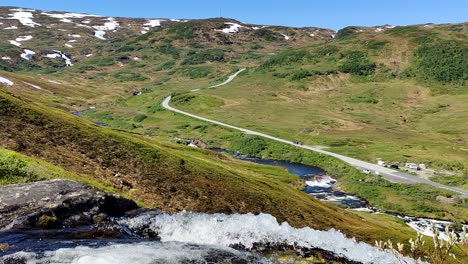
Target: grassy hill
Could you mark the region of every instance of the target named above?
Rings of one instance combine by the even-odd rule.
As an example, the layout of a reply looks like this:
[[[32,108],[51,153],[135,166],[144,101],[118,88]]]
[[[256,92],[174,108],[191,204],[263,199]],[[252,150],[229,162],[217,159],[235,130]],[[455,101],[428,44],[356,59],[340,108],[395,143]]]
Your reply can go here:
[[[13,86],[0,84],[0,125],[0,156],[9,158],[0,167],[20,175],[0,180],[3,184],[54,177],[73,178],[133,198],[141,204],[169,211],[187,210],[209,212],[267,212],[298,227],[308,225],[319,229],[337,228],[350,235],[369,241],[391,237],[402,238],[412,234],[403,224],[384,216],[359,215],[315,201],[301,191],[301,181],[279,169],[249,164],[207,151],[188,148],[174,143],[178,139],[196,138],[216,146],[256,156],[283,159],[319,166],[339,178],[341,187],[366,199],[378,207],[392,212],[462,221],[468,220],[466,199],[455,197],[456,203],[446,204],[436,199],[442,197],[454,198],[453,194],[419,185],[413,186],[395,184],[364,174],[334,159],[291,149],[279,144],[250,138],[226,129],[165,111],[159,104],[167,95],[175,94],[173,104],[184,110],[221,121],[312,145],[320,145],[332,151],[373,162],[380,158],[390,162],[422,162],[433,168],[453,171],[456,175],[431,179],[467,189],[468,163],[468,131],[467,48],[468,24],[360,27],[349,27],[336,32],[325,29],[253,25],[223,18],[183,21],[159,19],[160,25],[149,28],[147,19],[110,18],[89,16],[61,18],[65,13],[44,14],[40,11],[30,11],[39,27],[26,26],[14,19],[0,19],[3,24],[0,30],[0,76],[13,81]],[[193,90],[222,82],[230,74],[243,67],[247,68],[233,83],[214,89]],[[105,40],[95,37],[96,28],[110,22],[118,27],[106,31]],[[46,57],[58,49],[71,59],[73,66],[67,68],[64,59]],[[20,57],[26,48],[36,52],[29,61]],[[15,46],[8,41],[29,35],[33,37]],[[7,17],[14,12],[13,8],[0,8],[0,17]],[[240,25],[238,32],[225,33],[232,23]],[[91,122],[104,122],[109,128],[98,127]],[[71,115],[80,110],[81,118]],[[16,167],[6,166],[11,161]]]
[[[341,230],[347,234],[368,241],[384,237],[402,239],[413,233],[403,224],[389,217],[382,216],[358,215],[337,207],[321,203],[302,192],[300,179],[279,169],[250,164],[207,151],[197,150],[163,141],[145,138],[99,127],[64,112],[17,99],[2,90],[0,96],[0,124],[7,129],[0,131],[1,147],[14,150],[1,150],[0,168],[2,172],[1,183],[24,182],[52,178],[67,178],[82,181],[102,189],[119,193],[134,199],[143,205],[160,208],[172,212],[184,209],[193,211],[230,213],[263,212],[274,214],[281,221],[287,221],[295,226],[309,226],[320,229],[336,228]],[[388,230],[387,225],[394,227]]]

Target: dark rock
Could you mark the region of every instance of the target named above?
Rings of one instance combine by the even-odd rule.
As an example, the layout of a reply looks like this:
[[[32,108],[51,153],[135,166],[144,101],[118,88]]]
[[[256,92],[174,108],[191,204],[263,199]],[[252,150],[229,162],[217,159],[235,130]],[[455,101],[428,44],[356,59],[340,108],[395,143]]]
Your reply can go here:
[[[65,226],[76,226],[88,224],[92,224],[96,221],[101,222],[108,216],[114,217],[123,216],[127,212],[138,208],[135,202],[117,195],[102,192],[83,184],[77,182],[66,180],[54,180],[23,184],[8,185],[0,187],[0,230],[15,228],[29,228],[33,227],[50,228],[55,228]]]

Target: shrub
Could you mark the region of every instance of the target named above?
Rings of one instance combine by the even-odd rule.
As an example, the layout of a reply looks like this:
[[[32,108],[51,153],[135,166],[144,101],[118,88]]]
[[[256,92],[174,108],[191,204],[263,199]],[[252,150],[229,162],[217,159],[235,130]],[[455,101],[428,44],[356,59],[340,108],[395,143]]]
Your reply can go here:
[[[376,65],[370,61],[366,52],[362,51],[352,51],[345,55],[343,63],[339,66],[339,70],[345,73],[349,73],[359,75],[369,75],[373,73],[375,69]]]
[[[224,61],[224,51],[220,49],[212,49],[208,50],[196,51],[191,51],[187,54],[187,58],[182,62],[182,65],[192,65],[199,64],[203,63],[207,61],[220,61],[218,62]]]
[[[441,41],[435,43],[425,44],[418,48],[416,52],[415,52],[418,75],[426,80],[433,80],[444,83],[453,83],[464,84],[468,79],[468,46],[464,43],[453,41]]]
[[[255,136],[244,135],[240,135],[236,138],[237,139],[232,141],[229,148],[235,151],[252,157],[256,156],[262,151],[266,149],[268,145],[266,141],[262,138]]]
[[[184,75],[192,79],[203,78],[208,76],[211,72],[210,68],[201,66],[199,67],[190,67],[182,68],[181,71]]]
[[[133,121],[137,122],[141,122],[145,120],[147,117],[146,115],[142,114],[138,114],[134,116]]]
[[[308,51],[304,50],[291,50],[293,51],[288,51],[282,52],[272,57],[260,66],[260,68],[268,68],[276,66],[288,65],[295,64],[302,62],[307,58],[310,57],[310,53]]]
[[[145,77],[138,73],[131,72],[127,72],[121,71],[123,72],[118,72],[112,75],[117,80],[121,82],[134,81],[144,81],[148,79],[148,78]]]
[[[191,39],[195,37],[196,36],[195,27],[195,22],[193,21],[187,21],[189,22],[181,23],[176,23],[172,25],[169,29],[169,33],[171,33],[175,34],[175,39]]]

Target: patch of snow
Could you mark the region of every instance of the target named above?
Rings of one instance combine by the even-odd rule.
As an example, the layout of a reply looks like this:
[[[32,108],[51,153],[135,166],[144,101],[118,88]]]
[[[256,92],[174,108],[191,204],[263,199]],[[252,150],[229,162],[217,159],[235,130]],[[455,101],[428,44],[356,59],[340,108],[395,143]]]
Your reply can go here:
[[[24,53],[23,53],[20,55],[21,57],[22,58],[29,61],[32,57],[32,55],[37,54],[33,51],[28,49],[24,49]]]
[[[337,35],[333,34],[332,33],[331,38],[335,38],[336,36]]]
[[[218,31],[223,32],[229,34],[233,34],[238,32],[240,28],[245,27],[236,23],[226,22],[224,24],[229,26],[228,28],[220,29],[222,30],[215,29],[215,31]]]
[[[31,35],[27,35],[29,36],[21,36],[16,38],[16,41],[20,42],[29,40],[33,38]]]
[[[147,24],[146,22],[143,26],[152,27],[150,28],[155,27],[161,26],[161,22],[165,20],[154,19],[153,20],[149,20]]]
[[[63,29],[57,29],[60,31],[65,32],[69,30]]]
[[[261,28],[260,27],[254,26],[252,28],[253,30],[257,30]]]
[[[62,56],[60,54],[54,53],[52,54],[46,54],[45,57],[50,58],[59,58]]]
[[[0,76],[0,83],[6,84],[6,85],[10,86],[14,85],[14,83],[8,79]]]
[[[67,42],[72,43],[77,42],[77,40],[70,40]]]
[[[100,38],[98,39],[106,40],[105,36],[106,32],[101,30],[97,30],[96,32],[95,30],[95,37]]]
[[[140,32],[142,33],[140,34],[145,34],[149,32],[144,30]]]
[[[386,27],[384,28],[391,29],[396,27],[393,25],[387,25],[383,27]]]
[[[138,57],[133,57],[132,59],[136,61],[139,61],[141,59]]]
[[[93,54],[87,54],[84,56],[89,57],[93,56]]]
[[[184,19],[170,19],[170,21],[177,22],[187,22],[190,20]]]
[[[65,62],[67,67],[68,66],[73,66],[72,62],[71,61],[71,57],[70,57],[66,54],[61,51],[57,50],[53,50],[54,53],[48,54],[45,56],[48,58],[62,58]],[[67,45],[66,43],[65,45]]]
[[[39,26],[41,25],[37,23],[32,20],[33,16],[34,15],[30,12],[24,11],[16,11],[16,10],[20,10],[18,9],[11,9],[11,11],[15,11],[13,14],[10,14],[8,15],[12,17],[8,19],[14,19],[18,20],[21,24],[31,27]]]
[[[435,27],[434,26],[429,24],[425,24],[427,25],[424,25],[424,29],[425,28],[431,29]]]
[[[377,27],[376,29],[375,27],[375,32],[380,32],[384,30],[383,28]]]
[[[7,56],[4,56],[0,58],[3,60],[11,60],[11,57]]]
[[[310,33],[311,38],[312,37],[315,37],[315,34],[314,33]]]
[[[9,40],[9,43],[18,47],[20,47],[22,44],[14,40]]]
[[[68,34],[69,37],[77,38],[81,38],[81,35],[77,34]]]
[[[111,31],[116,29],[119,27],[119,23],[113,18],[111,16],[111,18],[104,19],[108,21],[109,22],[105,22],[104,25],[100,26],[94,26],[92,27],[97,30],[95,32],[95,37],[105,40],[105,37],[106,31]]]
[[[101,16],[85,14],[75,13],[51,13],[43,12],[40,14],[45,15],[54,18],[63,19],[60,21],[67,22],[69,21],[62,21],[65,20],[65,19],[70,21],[68,22],[74,22],[68,19],[70,18],[76,18],[81,19],[87,17],[99,17]]]
[[[14,26],[10,26],[12,27],[3,28],[6,30],[18,29],[18,27]]]
[[[72,45],[67,43],[68,44],[65,44],[66,47],[73,48],[73,46]]]
[[[200,89],[191,89],[193,90],[189,90],[192,92],[200,91]]]
[[[36,89],[41,90],[43,89],[39,86],[26,82],[23,81],[23,83]]]
[[[81,23],[85,24],[89,24],[92,22],[89,20],[83,20],[85,21],[81,21]]]
[[[210,214],[181,212],[173,215],[166,214],[154,215],[145,215],[134,218],[119,220],[120,224],[127,226],[131,230],[142,230],[147,229],[158,235],[162,242],[176,242],[208,245],[227,246],[240,245],[248,249],[253,248],[255,244],[279,244],[309,248],[318,248],[332,252],[337,255],[358,262],[369,263],[392,264],[400,262],[391,252],[384,252],[377,248],[365,243],[348,238],[340,232],[335,230],[321,231],[308,227],[302,228],[293,228],[287,222],[279,223],[276,218],[268,214],[234,214],[230,215],[220,214]],[[408,258],[401,257],[409,263],[415,263]]]
[[[46,80],[50,83],[58,84],[62,84],[61,83],[53,80]]]
[[[198,146],[192,143],[189,143],[187,146],[195,148],[198,148]]]
[[[284,40],[289,40],[290,38],[290,37],[284,34],[280,34],[286,39]]]

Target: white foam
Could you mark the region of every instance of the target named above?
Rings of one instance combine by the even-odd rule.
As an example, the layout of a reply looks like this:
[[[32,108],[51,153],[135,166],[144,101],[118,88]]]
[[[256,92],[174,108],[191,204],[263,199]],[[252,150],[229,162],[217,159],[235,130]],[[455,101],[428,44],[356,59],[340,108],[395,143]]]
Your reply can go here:
[[[336,184],[336,180],[328,176],[324,176],[326,177],[319,177],[312,180],[305,181],[306,185],[313,187],[329,188]]]
[[[65,62],[67,67],[68,66],[73,66],[72,61],[71,63],[71,58],[66,55],[66,54],[61,51],[57,50],[53,50],[54,53],[48,54],[45,56],[48,58],[62,58]],[[66,43],[65,45],[67,45]]]
[[[11,9],[11,11],[17,11],[8,15],[12,17],[9,19],[15,19],[19,21],[23,25],[31,27],[39,26],[41,25],[37,23],[32,20],[33,16],[34,15],[30,12],[24,11],[23,12],[22,9]],[[18,10],[22,10],[20,11],[18,11]]]
[[[27,252],[20,252],[4,257],[4,259],[13,261],[19,259],[25,260],[28,263],[62,263],[85,264],[122,264],[135,263],[142,264],[165,263],[171,264],[182,263],[207,263],[206,258],[212,255],[214,249],[228,259],[231,256],[237,256],[245,259],[252,254],[235,250],[230,248],[222,247],[197,246],[180,243],[140,242],[142,243],[124,244],[115,244],[94,248],[84,246],[80,246],[73,248],[64,248],[53,251],[48,251],[42,254]]]
[[[308,248],[320,248],[334,253],[348,259],[365,263],[398,263],[397,258],[390,253],[381,251],[373,246],[347,238],[340,232],[335,230],[323,231],[315,230],[308,227],[298,229],[292,227],[286,222],[279,224],[274,216],[267,214],[232,214],[234,215],[191,213],[182,212],[174,215],[165,214],[153,216],[148,215],[119,221],[131,229],[139,229],[148,227],[157,234],[163,242],[174,241],[179,242],[225,246],[242,245],[247,248],[251,248],[257,243],[284,244]]]
[[[233,34],[239,32],[240,28],[245,27],[236,23],[229,22],[225,22],[224,24],[229,26],[229,27],[221,29],[222,30],[215,29],[215,31],[218,31],[223,32],[229,34]]]
[[[0,76],[0,83],[6,84],[6,85],[10,86],[14,85],[14,83],[8,79]]]
[[[33,51],[28,49],[24,49],[24,53],[23,53],[19,56],[21,56],[21,58],[28,60],[30,60],[32,57],[32,55],[37,54]]]

